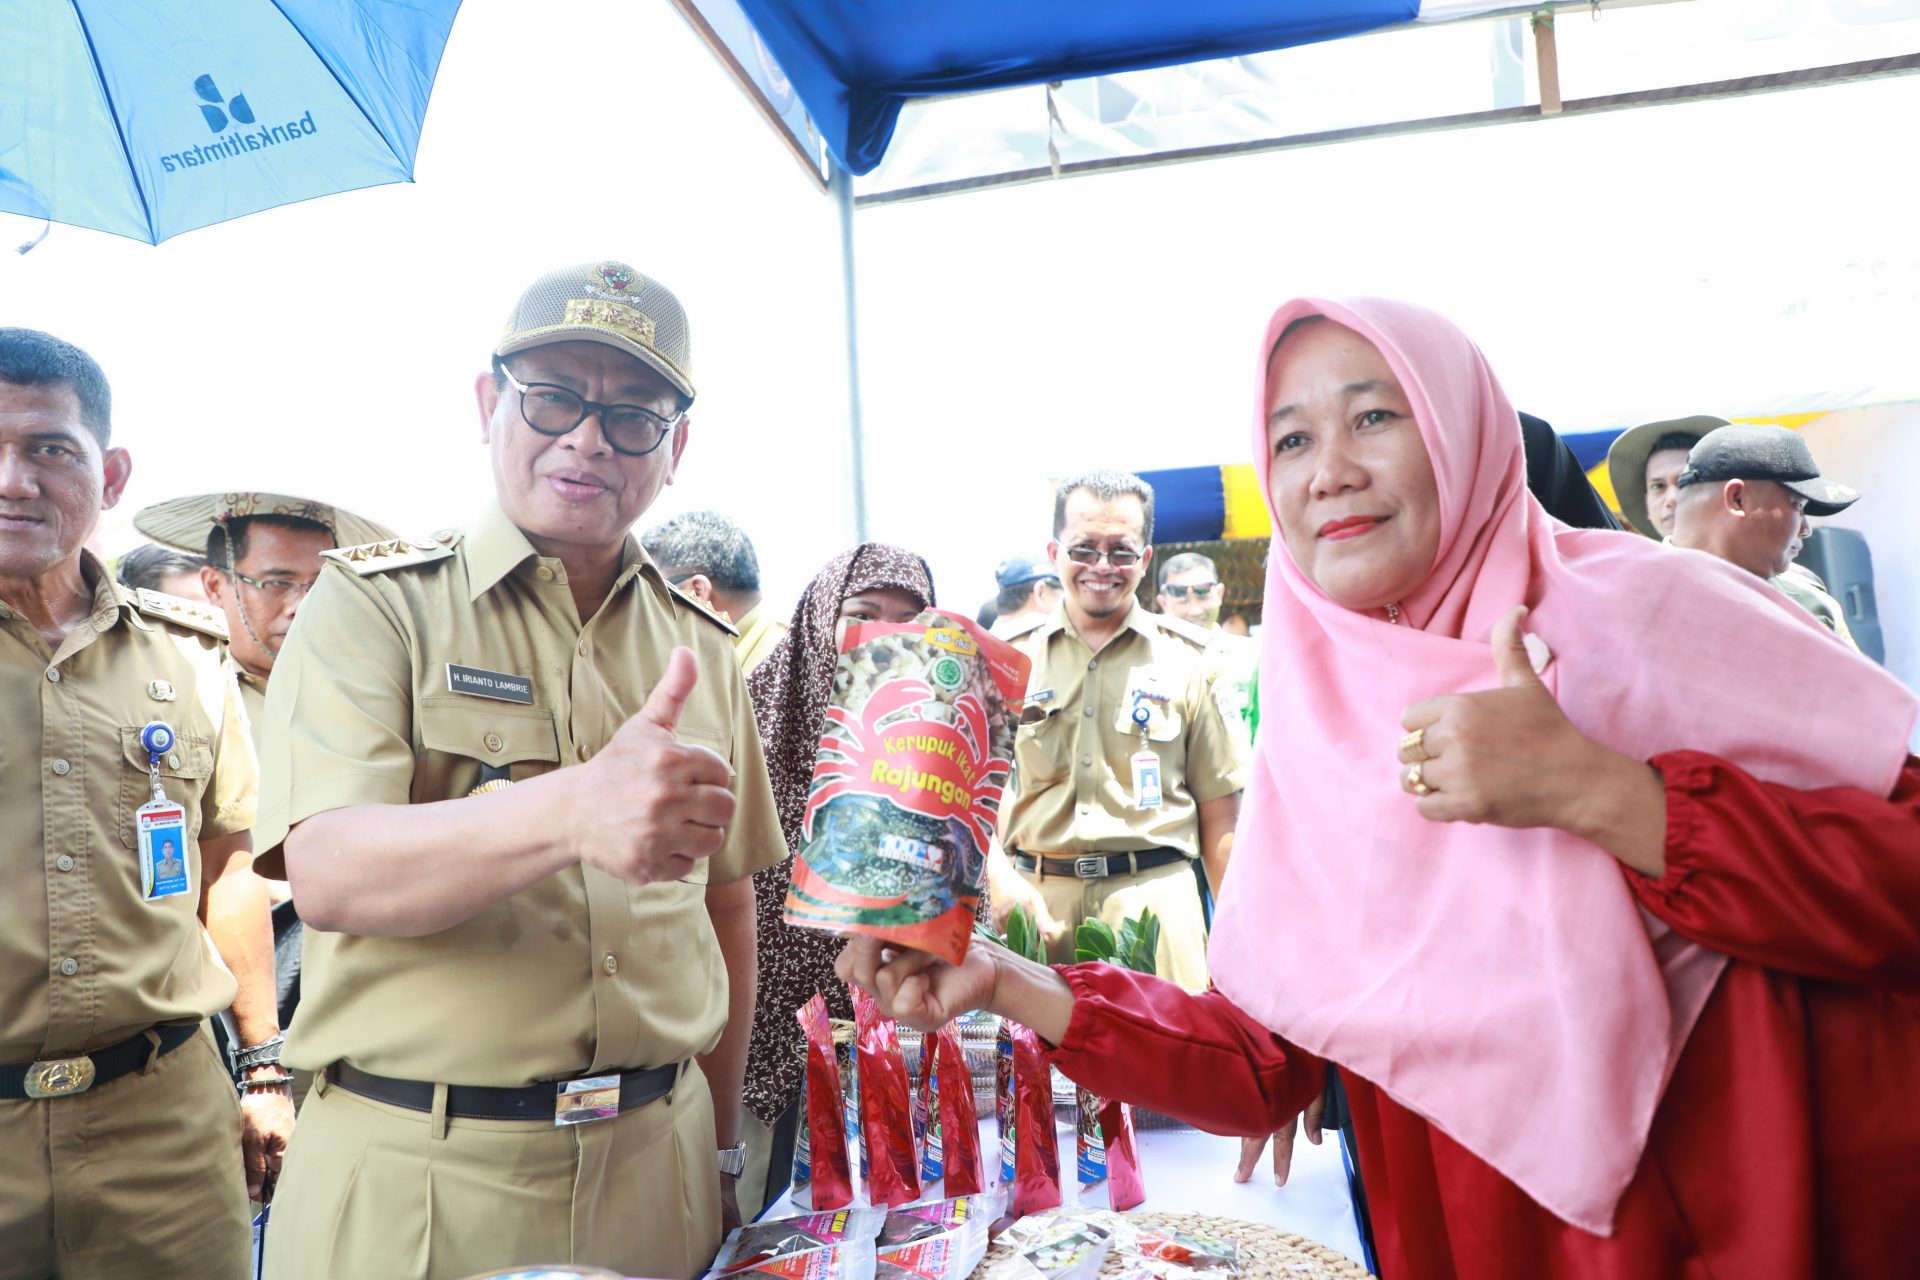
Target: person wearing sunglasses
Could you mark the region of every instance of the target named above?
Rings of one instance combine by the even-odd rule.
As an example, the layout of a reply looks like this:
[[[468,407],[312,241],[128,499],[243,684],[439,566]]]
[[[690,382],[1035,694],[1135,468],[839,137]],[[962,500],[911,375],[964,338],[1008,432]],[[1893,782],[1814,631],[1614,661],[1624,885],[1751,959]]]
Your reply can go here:
[[[730,625],[670,584],[632,532],[681,465],[694,395],[688,317],[675,293],[622,261],[603,260],[548,272],[522,292],[475,388],[493,500],[471,526],[332,552],[278,660],[265,714],[259,849],[284,863],[308,927],[301,1010],[287,1042],[289,1062],[320,1073],[293,1138],[264,1270],[280,1280],[392,1273],[400,1257],[427,1276],[457,1276],[564,1259],[629,1275],[694,1276],[719,1248],[745,1158],[737,1117],[756,987],[753,874],[787,853]]]
[[[1197,859],[1213,884],[1223,876],[1247,765],[1247,750],[1212,696],[1207,631],[1141,607],[1134,594],[1152,561],[1153,489],[1136,475],[1098,470],[1069,480],[1057,489],[1050,557],[1065,591],[1059,608],[1018,628],[1009,639],[1034,663],[1015,747],[1015,784],[1001,811],[1000,837],[1005,853],[991,856],[995,913],[1003,918],[1019,902],[1034,908],[1056,962],[1073,959],[1073,927],[1092,916],[1115,926],[1149,907],[1161,921],[1158,972],[1191,989],[1206,986],[1206,929],[1194,866]]]

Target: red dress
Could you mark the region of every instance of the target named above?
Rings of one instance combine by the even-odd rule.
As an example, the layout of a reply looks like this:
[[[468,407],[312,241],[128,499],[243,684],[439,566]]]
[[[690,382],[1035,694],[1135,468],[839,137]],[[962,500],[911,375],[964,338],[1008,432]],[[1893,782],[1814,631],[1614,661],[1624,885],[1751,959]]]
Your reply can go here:
[[[1688,1042],[1653,1121],[1647,1152],[1621,1203],[1612,1237],[1595,1236],[1558,1220],[1492,1168],[1367,1081],[1343,1070],[1383,1275],[1390,1278],[1589,1277],[1920,1277],[1920,758],[1910,758],[1889,800],[1848,788],[1803,792],[1762,782],[1705,753],[1672,752],[1653,759],[1665,779],[1668,813],[1665,875],[1656,880],[1622,868],[1636,899],[1680,934],[1732,957]],[[1108,965],[1063,967],[1078,1000],[1054,1063],[1084,1086],[1231,1136],[1266,1133],[1289,1121],[1321,1092],[1323,1062],[1282,1041],[1216,992],[1199,995]]]

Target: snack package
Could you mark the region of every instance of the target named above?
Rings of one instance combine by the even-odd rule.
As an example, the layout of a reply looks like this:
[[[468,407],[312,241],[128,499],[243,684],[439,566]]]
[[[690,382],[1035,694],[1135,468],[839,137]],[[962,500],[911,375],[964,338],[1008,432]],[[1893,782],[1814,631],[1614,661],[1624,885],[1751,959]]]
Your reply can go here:
[[[882,1017],[871,994],[857,986],[850,987],[856,1014],[856,1040],[862,1131],[869,1162],[868,1197],[873,1205],[901,1205],[918,1198],[921,1194],[911,1123],[910,1085],[894,1019]]]
[[[988,1280],[1093,1280],[1115,1242],[1117,1223],[1102,1222],[1098,1215],[1065,1213],[1024,1219],[1002,1235],[1002,1243],[1014,1243],[1017,1252],[991,1269]]]
[[[807,1041],[806,1086],[805,1097],[809,1138],[810,1202],[814,1209],[838,1209],[853,1201],[853,1187],[841,1086],[832,1032],[824,997],[816,993],[797,1013]]]
[[[1037,1034],[1026,1026],[1012,1024],[1012,1062],[1014,1089],[1013,1125],[1015,1164],[1009,1207],[1014,1214],[1024,1215],[1062,1205],[1058,1144],[1055,1130],[1050,1071],[1042,1056]]]
[[[1004,1185],[1011,1185],[1015,1174],[1014,1102],[1014,1062],[1012,1029],[1014,1024],[1003,1018],[997,1033],[995,1051],[995,1107],[1000,1150],[999,1155],[997,1181]]]
[[[875,1280],[966,1280],[985,1255],[988,1242],[988,1218],[982,1216],[969,1219],[949,1230],[925,1236],[905,1244],[878,1247]]]
[[[937,1128],[937,1085],[932,1068],[934,1059],[932,1036],[922,1034],[920,1042],[920,1053],[912,1072],[911,1087],[911,1113],[913,1137],[916,1146],[921,1152],[920,1176],[923,1184],[940,1179],[941,1150]]]
[[[806,1252],[851,1241],[874,1240],[888,1218],[884,1208],[859,1207],[746,1224],[733,1230],[727,1237],[708,1271],[709,1276],[721,1276],[754,1267],[783,1255]]]
[[[935,1084],[944,1079],[948,1084],[939,1089],[932,1105],[937,1107],[928,1145],[939,1161],[945,1191],[951,1198],[981,1192],[985,1185],[976,1103],[959,1026],[951,1021],[927,1037],[927,1055],[935,1059]]]
[[[1144,1187],[1140,1172],[1131,1108],[1123,1103],[1102,1098],[1083,1088],[1077,1088],[1078,1115],[1076,1127],[1077,1147],[1077,1178],[1083,1190],[1106,1180],[1110,1207],[1118,1212],[1133,1208],[1144,1202]]]
[[[795,1188],[807,1185],[811,1179],[811,1151],[809,1115],[809,1084],[807,1078],[803,1073],[801,1099],[798,1113],[790,1185]]]
[[[842,1021],[832,1023],[842,1111],[842,1125],[848,1152],[849,1167],[857,1177],[859,1186],[865,1187],[869,1174],[868,1154],[861,1117],[861,1098],[853,1025]]]
[[[731,1280],[756,1280],[764,1275],[779,1280],[871,1280],[875,1266],[875,1246],[871,1239],[846,1241],[840,1244],[782,1255],[726,1273],[709,1272],[702,1280],[720,1280],[723,1275]]]
[[[863,933],[961,963],[972,934],[987,852],[1011,763],[1018,705],[1024,696],[1030,663],[1023,655],[965,619],[929,612],[906,624],[861,623],[847,628],[803,820],[804,845],[794,862],[784,915],[789,924],[841,933]]]
[[[1142,1229],[1137,1234],[1129,1250],[1159,1265],[1152,1268],[1160,1275],[1195,1276],[1206,1273],[1216,1276],[1232,1276],[1240,1273],[1238,1242],[1230,1239],[1157,1229]]]
[[[979,1222],[984,1230],[1000,1217],[1005,1203],[1005,1194],[997,1190],[993,1192],[956,1197],[897,1208],[890,1211],[879,1233],[877,1244],[883,1250],[954,1230],[968,1222]]]

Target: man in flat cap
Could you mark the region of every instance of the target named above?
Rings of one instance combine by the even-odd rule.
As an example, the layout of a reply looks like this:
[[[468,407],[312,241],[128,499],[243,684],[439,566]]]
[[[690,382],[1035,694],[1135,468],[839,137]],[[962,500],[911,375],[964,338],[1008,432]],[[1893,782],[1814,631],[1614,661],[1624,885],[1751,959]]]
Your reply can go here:
[[[276,663],[265,710],[260,848],[284,860],[307,926],[302,1005],[286,1046],[289,1063],[319,1072],[290,1149],[265,1270],[277,1279],[361,1275],[452,1277],[557,1260],[653,1277],[694,1277],[714,1255],[742,1159],[736,1120],[756,981],[752,874],[786,853],[729,624],[673,589],[630,532],[680,466],[694,397],[687,318],[673,292],[625,263],[605,259],[548,273],[524,290],[476,386],[482,439],[490,452],[494,500],[472,526],[333,551]]]
[[[1793,573],[1793,560],[1810,531],[1809,518],[1835,515],[1851,506],[1861,496],[1856,489],[1822,478],[1806,440],[1796,431],[1774,425],[1743,424],[1720,427],[1697,442],[1674,483],[1679,496],[1671,541],[1674,545],[1708,552],[1769,581],[1807,609],[1850,645],[1854,644],[1838,605],[1828,593]]]

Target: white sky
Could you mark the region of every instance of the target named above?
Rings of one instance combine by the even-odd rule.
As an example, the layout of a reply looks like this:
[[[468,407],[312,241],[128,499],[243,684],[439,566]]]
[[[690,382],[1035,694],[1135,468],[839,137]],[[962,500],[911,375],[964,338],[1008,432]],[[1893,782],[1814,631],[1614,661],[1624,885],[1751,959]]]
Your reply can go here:
[[[1846,87],[1218,161],[863,210],[856,216],[873,533],[928,554],[948,604],[969,609],[991,593],[994,562],[1047,540],[1047,478],[1098,464],[1143,468],[1237,461],[1245,455],[1254,343],[1268,311],[1294,292],[1391,293],[1436,305],[1476,335],[1520,404],[1573,431],[1698,411],[1744,414],[1920,395],[1920,249],[1913,230],[1917,178],[1896,141],[1920,114],[1920,77]],[[699,505],[727,510],[756,538],[772,600],[783,612],[817,565],[851,541],[837,217],[719,67],[664,3],[468,0],[454,30],[421,144],[417,181],[274,211],[148,246],[62,226],[28,256],[0,255],[0,317],[67,336],[94,352],[115,384],[118,439],[135,453],[135,477],[107,548],[130,545],[124,514],[151,501],[210,488],[290,488],[417,533],[466,519],[490,489],[470,391],[514,295],[535,274],[571,262],[618,255],[677,289],[692,315],[700,401],[680,480],[642,523]],[[30,238],[38,224],[0,215],[0,246]],[[1913,490],[1876,475],[1868,495]]]

